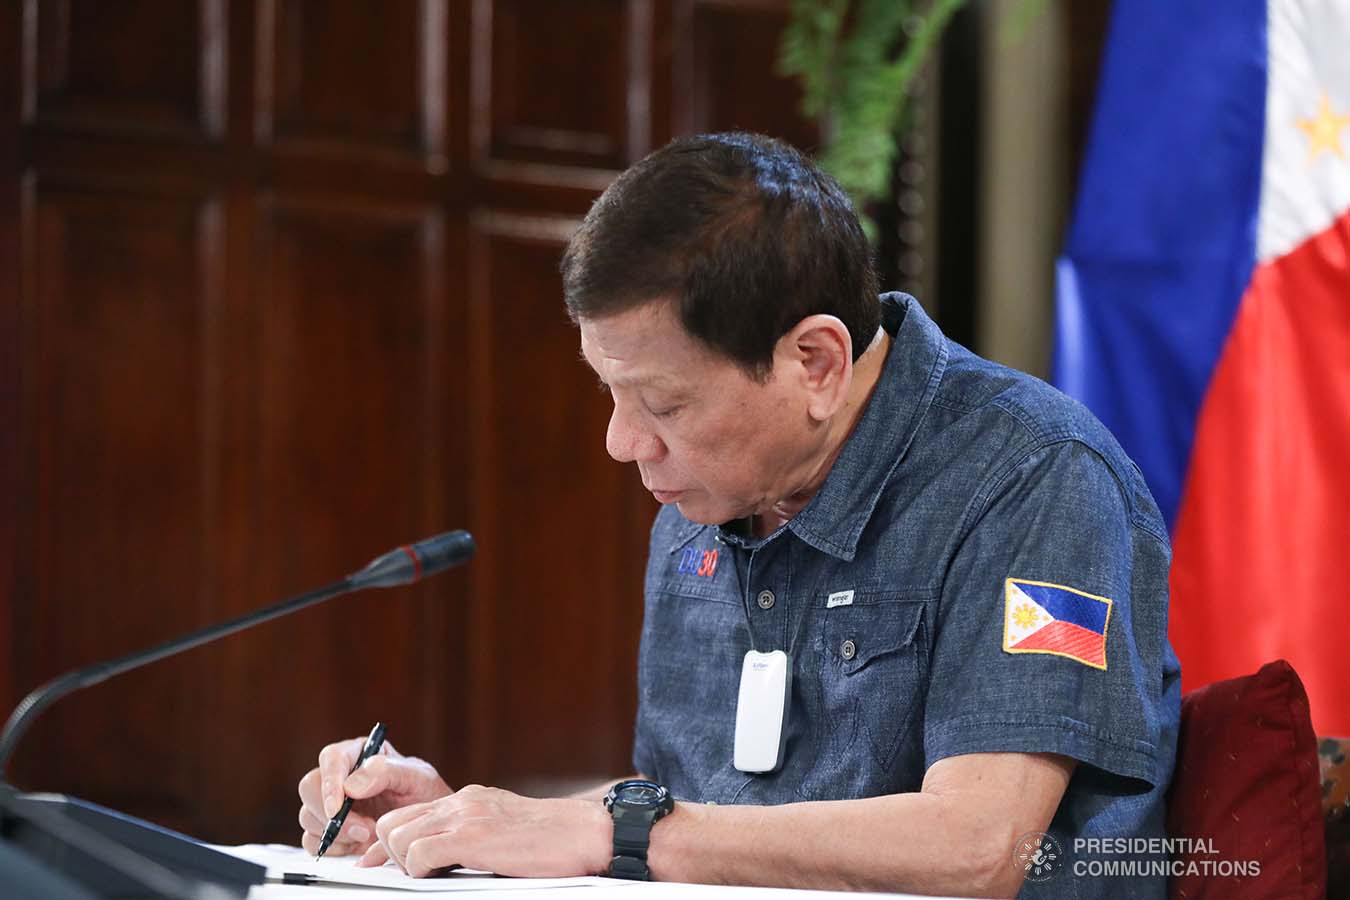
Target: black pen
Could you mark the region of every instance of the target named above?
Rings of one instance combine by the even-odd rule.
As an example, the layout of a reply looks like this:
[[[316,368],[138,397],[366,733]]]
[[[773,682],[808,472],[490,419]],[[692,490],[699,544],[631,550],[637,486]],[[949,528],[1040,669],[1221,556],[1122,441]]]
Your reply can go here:
[[[316,854],[316,861],[322,857],[336,839],[347,817],[353,803],[353,798],[345,796],[342,805],[326,827]],[[386,729],[383,724],[377,722],[371,732],[349,774],[356,771],[367,759],[379,753],[384,743]]]

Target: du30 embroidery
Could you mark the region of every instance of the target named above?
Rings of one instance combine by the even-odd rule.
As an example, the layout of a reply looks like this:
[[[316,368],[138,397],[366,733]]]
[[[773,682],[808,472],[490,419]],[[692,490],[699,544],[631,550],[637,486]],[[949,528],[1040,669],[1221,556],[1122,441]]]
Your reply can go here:
[[[712,577],[716,570],[718,559],[718,550],[700,550],[695,548],[687,547],[683,552],[677,571],[681,574],[692,574],[703,577]]]

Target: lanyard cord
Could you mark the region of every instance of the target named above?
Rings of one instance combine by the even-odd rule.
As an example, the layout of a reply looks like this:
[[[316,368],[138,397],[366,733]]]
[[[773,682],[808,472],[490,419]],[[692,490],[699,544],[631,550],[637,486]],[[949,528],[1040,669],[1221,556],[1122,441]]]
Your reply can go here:
[[[755,642],[754,631],[749,610],[748,583],[746,574],[742,569],[740,557],[740,548],[730,544],[724,544],[731,554],[746,623],[748,636],[752,651],[758,652]],[[753,550],[749,555],[753,558]]]
[[[724,543],[727,548],[731,551],[747,627],[747,631],[752,651],[759,652],[755,642],[749,602],[749,587],[747,573],[741,569],[740,548]],[[800,638],[809,614],[809,606],[803,608],[795,630],[785,652],[790,657]],[[747,566],[752,566],[754,553],[758,550],[748,550]],[[793,611],[789,600],[785,598],[789,620]]]

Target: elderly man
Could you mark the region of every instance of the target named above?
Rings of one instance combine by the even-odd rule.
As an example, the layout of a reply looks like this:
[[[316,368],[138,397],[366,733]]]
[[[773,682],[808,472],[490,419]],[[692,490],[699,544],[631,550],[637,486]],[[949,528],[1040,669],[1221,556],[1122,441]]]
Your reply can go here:
[[[789,146],[756,135],[728,134],[680,139],[630,168],[603,193],[570,243],[562,263],[567,306],[580,331],[582,354],[614,401],[606,447],[617,461],[634,462],[662,507],[651,530],[634,760],[639,779],[570,799],[533,799],[478,785],[452,791],[427,763],[389,751],[344,780],[361,740],[331,744],[301,783],[303,843],[310,850],[345,793],[359,800],[334,849],[375,865],[391,858],[415,876],[455,863],[511,875],[615,874],[634,878],[1003,896],[1164,896],[1163,877],[1089,881],[1066,868],[1078,839],[1164,836],[1164,795],[1174,762],[1179,690],[1178,667],[1167,643],[1167,533],[1138,471],[1105,429],[1082,408],[1037,380],[983,360],[945,338],[912,297],[877,294],[867,243],[842,189]]]

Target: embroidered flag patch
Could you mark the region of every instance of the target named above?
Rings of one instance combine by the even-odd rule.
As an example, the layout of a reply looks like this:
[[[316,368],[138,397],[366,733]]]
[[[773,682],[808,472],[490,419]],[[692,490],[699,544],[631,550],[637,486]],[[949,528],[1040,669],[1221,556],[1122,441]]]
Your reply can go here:
[[[1005,620],[1003,650],[1009,653],[1042,653],[1063,656],[1102,670],[1107,668],[1105,645],[1112,600],[1055,584],[1008,578],[1005,583]]]

